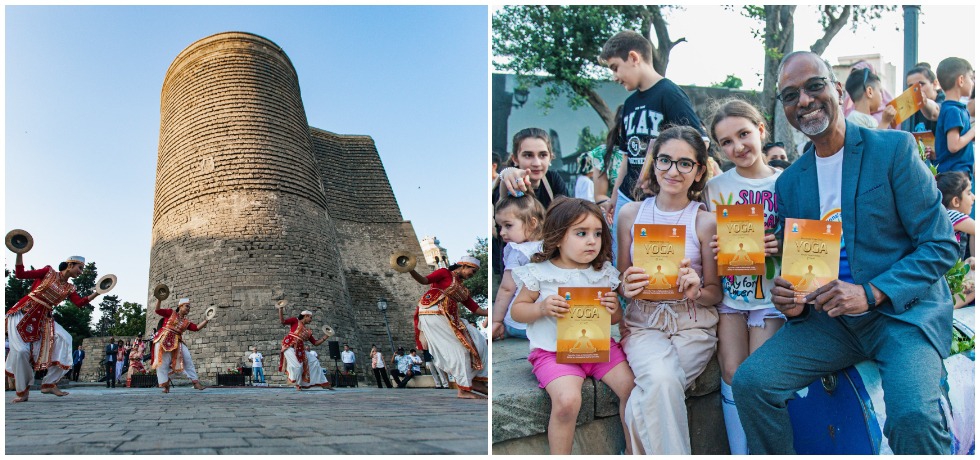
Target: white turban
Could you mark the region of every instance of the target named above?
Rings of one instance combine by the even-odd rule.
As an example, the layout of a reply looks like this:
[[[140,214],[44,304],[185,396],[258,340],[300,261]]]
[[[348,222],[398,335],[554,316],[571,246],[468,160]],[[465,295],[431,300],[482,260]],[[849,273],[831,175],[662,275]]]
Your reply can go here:
[[[463,265],[472,267],[476,269],[480,269],[480,262],[477,258],[469,256],[464,256],[456,263],[459,265]]]

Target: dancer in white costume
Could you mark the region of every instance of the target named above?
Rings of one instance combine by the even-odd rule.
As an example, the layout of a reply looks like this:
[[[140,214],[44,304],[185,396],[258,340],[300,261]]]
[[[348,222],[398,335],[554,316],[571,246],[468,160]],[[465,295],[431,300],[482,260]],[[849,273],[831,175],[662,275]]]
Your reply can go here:
[[[151,363],[151,368],[157,370],[158,384],[163,389],[163,393],[169,393],[170,387],[170,374],[182,372],[191,380],[195,389],[203,391],[206,387],[200,383],[189,351],[182,339],[182,335],[186,330],[197,331],[204,328],[209,323],[208,319],[199,324],[192,323],[187,317],[190,311],[191,305],[189,298],[180,298],[177,310],[159,308],[162,302],[158,298],[156,313],[164,317],[162,325],[157,331],[152,340],[153,344],[153,357]]]
[[[330,390],[334,390],[324,374],[316,353],[311,350],[307,351],[304,342],[308,341],[315,346],[320,345],[330,337],[326,334],[319,340],[312,338],[313,333],[308,326],[311,322],[313,313],[307,310],[302,311],[298,318],[283,318],[283,307],[277,306],[280,323],[290,326],[290,332],[284,337],[280,354],[279,372],[286,371],[289,383],[295,385],[298,390],[318,386]]]
[[[12,402],[16,403],[28,401],[30,387],[33,383],[35,371],[48,370],[42,382],[41,392],[63,397],[69,393],[58,389],[57,383],[72,366],[72,339],[65,329],[52,319],[53,308],[67,298],[80,308],[88,305],[98,294],[94,292],[86,297],[79,296],[74,285],[67,281],[82,274],[86,260],[79,256],[72,256],[60,264],[57,272],[50,265],[38,270],[24,270],[22,254],[17,254],[14,273],[17,278],[35,280],[28,295],[24,297],[6,313],[5,332],[9,341],[9,351],[5,365],[6,376],[14,378],[16,397]]]
[[[486,398],[472,390],[486,394],[488,389],[487,364],[487,341],[477,328],[460,319],[458,308],[459,302],[478,316],[487,316],[487,310],[478,306],[471,298],[469,290],[461,282],[473,276],[480,268],[479,259],[467,256],[448,268],[441,268],[424,277],[414,270],[407,272],[419,283],[432,286],[419,301],[415,317],[416,344],[419,349],[428,349],[434,358],[434,365],[454,377],[458,390],[458,398],[477,399]]]

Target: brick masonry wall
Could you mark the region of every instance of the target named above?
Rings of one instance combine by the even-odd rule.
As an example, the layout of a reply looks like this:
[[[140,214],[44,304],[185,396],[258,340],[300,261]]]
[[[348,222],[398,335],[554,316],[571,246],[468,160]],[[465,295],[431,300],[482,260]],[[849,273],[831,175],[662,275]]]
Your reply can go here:
[[[230,31],[199,40],[180,53],[168,70],[161,95],[161,120],[148,292],[147,335],[158,325],[152,288],[162,282],[172,289],[162,308],[175,308],[178,297],[190,297],[192,304],[191,320],[200,323],[207,306],[218,306],[217,316],[204,330],[183,335],[202,380],[213,381],[216,374],[244,362],[253,344],[266,356],[265,369],[270,383],[284,383],[284,375],[277,372],[279,343],[289,329],[279,324],[273,304],[281,298],[291,302],[285,313],[293,317],[305,308],[314,311],[314,329],[325,323],[336,329],[335,341],[352,345],[362,371],[368,371],[370,344],[379,344],[390,359],[383,317],[376,307],[379,296],[389,299],[388,319],[396,346],[412,347],[411,313],[423,289],[407,275],[397,274],[387,266],[389,254],[405,248],[422,257],[412,224],[403,220],[372,139],[367,136],[341,136],[308,126],[294,69],[284,52],[271,41],[251,34]],[[316,348],[325,369],[334,369],[326,344]]]

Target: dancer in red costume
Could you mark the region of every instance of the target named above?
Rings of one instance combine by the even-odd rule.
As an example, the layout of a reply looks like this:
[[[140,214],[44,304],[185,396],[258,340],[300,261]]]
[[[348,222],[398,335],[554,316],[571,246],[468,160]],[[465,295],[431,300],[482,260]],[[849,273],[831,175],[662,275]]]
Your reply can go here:
[[[34,371],[47,370],[41,386],[41,392],[61,396],[69,394],[58,389],[57,383],[72,366],[72,339],[69,333],[52,319],[53,308],[67,298],[79,308],[86,306],[99,295],[94,292],[86,297],[79,296],[74,285],[68,280],[78,277],[84,269],[85,259],[79,256],[72,256],[60,264],[57,272],[50,265],[38,270],[25,271],[22,254],[16,254],[15,276],[20,279],[31,279],[35,280],[28,295],[24,297],[6,313],[6,331],[10,344],[10,349],[5,366],[6,376],[14,378],[16,397],[12,402],[16,403],[28,401],[30,385],[34,384]]]
[[[434,366],[454,376],[459,398],[477,399],[486,397],[473,392],[473,388],[485,394],[487,390],[487,341],[475,327],[460,319],[458,308],[459,302],[478,316],[487,316],[487,310],[478,306],[472,299],[469,290],[461,283],[475,274],[480,268],[479,259],[467,256],[448,268],[441,268],[424,277],[414,270],[407,272],[420,284],[432,286],[419,301],[414,320],[416,344],[419,349],[427,349],[432,354]]]
[[[179,299],[177,310],[159,308],[163,301],[157,299],[156,313],[164,318],[163,324],[157,331],[152,340],[153,344],[153,357],[151,363],[151,368],[157,370],[158,385],[163,388],[163,393],[169,393],[170,387],[170,374],[182,372],[191,380],[195,389],[203,391],[206,387],[200,383],[188,349],[182,339],[182,335],[186,330],[198,331],[206,326],[210,320],[206,319],[198,325],[191,322],[187,317],[190,311],[191,305],[190,300],[186,298]]]
[[[289,383],[295,385],[297,390],[318,386],[330,390],[334,390],[324,374],[318,359],[315,354],[305,349],[305,342],[309,341],[314,346],[320,345],[328,339],[330,335],[325,335],[319,340],[312,338],[313,332],[308,326],[311,322],[313,313],[307,310],[302,311],[298,318],[283,318],[283,308],[277,305],[280,323],[290,326],[290,332],[283,338],[280,356],[279,372],[286,371]]]

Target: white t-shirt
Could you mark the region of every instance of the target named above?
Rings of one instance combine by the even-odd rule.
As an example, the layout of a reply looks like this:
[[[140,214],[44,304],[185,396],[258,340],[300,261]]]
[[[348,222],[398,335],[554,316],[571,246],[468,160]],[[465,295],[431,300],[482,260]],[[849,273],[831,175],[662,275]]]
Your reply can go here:
[[[718,206],[729,204],[759,204],[763,207],[765,228],[771,232],[777,226],[775,184],[782,171],[776,170],[775,174],[765,178],[756,179],[742,177],[734,168],[708,181],[705,190],[709,199],[708,210],[714,212]],[[770,290],[774,287],[774,278],[780,274],[779,258],[767,257],[767,265],[774,264],[775,270],[770,278],[768,275],[722,276],[723,305],[733,309],[749,311],[773,307]],[[762,285],[758,286],[758,279],[762,277]]]
[[[820,220],[832,222],[842,222],[841,197],[844,152],[843,148],[831,156],[824,158],[816,156],[816,160],[820,205]],[[841,261],[841,268],[849,267],[844,239],[842,238],[840,243]],[[849,272],[846,273],[842,270],[838,277],[843,281],[854,283]],[[847,316],[860,316],[866,313]]]
[[[523,285],[529,289],[540,293],[538,302],[542,301],[549,296],[557,294],[559,287],[594,287],[607,289],[611,291],[617,288],[619,284],[619,271],[607,261],[599,271],[590,267],[586,269],[565,269],[557,267],[549,261],[539,263],[532,263],[513,269],[512,275],[519,290]],[[547,316],[528,324],[526,330],[531,350],[538,348],[552,352],[556,352],[557,338],[557,322],[555,317]]]
[[[503,250],[503,257],[504,271],[512,270],[530,263],[530,257],[537,253],[542,251],[542,241],[529,241],[522,243],[508,243]],[[511,308],[515,299],[520,292],[519,285],[515,290],[514,297],[510,300],[504,320],[505,325],[515,329],[526,330],[526,324],[514,320],[511,315]]]
[[[355,356],[353,351],[349,350],[346,350],[341,352],[341,358],[342,362],[347,364],[351,364],[355,362]]]
[[[866,114],[860,112],[856,110],[854,110],[845,118],[849,121],[863,127],[870,129],[877,129],[879,124],[879,123],[873,116]]]
[[[576,182],[575,189],[575,198],[583,199],[591,202],[595,202],[594,195],[594,182],[588,177],[584,175],[579,175]]]
[[[252,368],[259,368],[263,367],[262,360],[263,362],[263,356],[260,352],[251,353],[248,357],[252,362]]]

